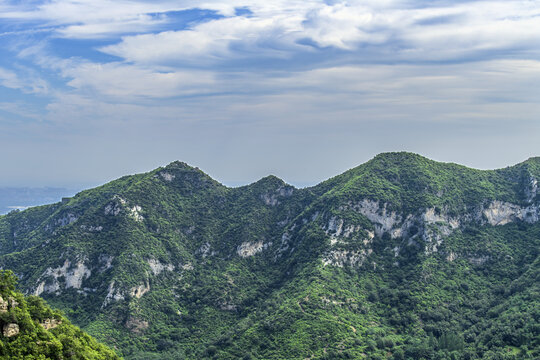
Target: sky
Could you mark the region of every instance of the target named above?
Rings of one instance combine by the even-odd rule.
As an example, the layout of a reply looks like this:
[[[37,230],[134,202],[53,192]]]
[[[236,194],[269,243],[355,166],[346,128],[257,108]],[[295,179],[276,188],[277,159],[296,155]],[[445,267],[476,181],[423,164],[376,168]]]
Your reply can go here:
[[[178,159],[198,167],[226,185],[247,184],[271,173],[297,186],[312,185],[366,161],[381,152],[406,150],[435,159],[485,169],[505,167],[540,154],[540,1],[392,0],[335,1],[293,0],[218,0],[180,1],[88,0],[0,1],[0,186],[61,186],[81,188],[98,185],[127,174],[145,172]]]

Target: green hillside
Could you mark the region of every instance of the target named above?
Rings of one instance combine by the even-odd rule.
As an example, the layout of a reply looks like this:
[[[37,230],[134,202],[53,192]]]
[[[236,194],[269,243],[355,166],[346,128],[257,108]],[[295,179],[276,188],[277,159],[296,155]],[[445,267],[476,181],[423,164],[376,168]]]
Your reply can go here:
[[[540,158],[532,158],[516,166],[487,172],[433,161],[411,153],[383,153],[366,163],[311,188],[297,189],[272,176],[236,189],[223,186],[199,170],[178,161],[145,174],[127,176],[54,205],[38,207],[0,217],[0,267],[14,270],[24,291],[43,297],[82,329],[118,350],[127,359],[423,359],[519,359],[540,357],[540,196],[538,190]]]
[[[98,342],[73,325],[60,313],[51,309],[41,298],[34,296],[26,297],[15,289],[16,277],[9,271],[0,271],[0,327],[2,331],[0,338],[0,359],[81,359],[106,360],[120,359],[114,352]]]

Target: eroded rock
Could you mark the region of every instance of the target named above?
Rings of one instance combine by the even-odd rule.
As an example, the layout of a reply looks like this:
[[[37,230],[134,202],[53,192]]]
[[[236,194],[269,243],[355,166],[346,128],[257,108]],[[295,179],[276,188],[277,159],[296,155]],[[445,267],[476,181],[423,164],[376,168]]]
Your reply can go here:
[[[12,308],[14,308],[18,306],[19,304],[17,300],[13,297],[10,296],[9,299],[9,306]]]
[[[57,326],[61,324],[61,321],[53,318],[46,318],[48,319],[44,319],[43,322],[40,322],[40,325],[46,330],[52,329],[57,327]]]
[[[130,293],[131,296],[137,298],[137,299],[140,298],[146,293],[150,290],[150,286],[148,282],[148,281],[144,283],[146,284],[142,284],[138,286],[131,288]]]
[[[65,288],[71,288],[80,289],[82,284],[83,280],[91,276],[91,270],[86,267],[83,260],[77,261],[73,267],[71,261],[66,259],[62,267],[54,268],[48,268],[40,278],[43,279],[38,285],[34,291],[34,295],[40,296],[39,295],[45,292],[53,293],[59,291],[61,287],[58,279],[63,278],[65,283]]]
[[[6,337],[10,337],[18,335],[20,330],[19,329],[19,325],[15,323],[8,323],[10,324],[5,324],[3,328],[3,336]]]
[[[175,179],[175,175],[168,172],[160,172],[159,174],[165,181],[170,182]]]
[[[147,261],[154,275],[157,275],[166,270],[167,271],[173,271],[175,268],[175,266],[171,264],[164,264],[155,259],[149,259]]]
[[[8,301],[4,300],[0,295],[0,313],[4,313],[8,311]]]
[[[540,217],[540,212],[538,206],[534,206],[522,207],[518,205],[506,202],[495,200],[488,205],[488,207],[483,210],[483,214],[489,224],[495,226],[504,225],[517,220],[522,220],[531,223],[538,222]]]
[[[237,254],[242,257],[244,258],[248,257],[253,256],[258,253],[269,247],[272,243],[270,241],[269,243],[265,243],[261,240],[254,242],[244,242],[240,245],[237,248]]]
[[[122,294],[120,290],[115,288],[115,281],[113,281],[109,284],[108,291],[108,292],[101,307],[102,308],[106,307],[108,304],[114,301],[118,301],[126,299],[125,298],[123,294]]]
[[[327,253],[323,257],[322,261],[324,266],[333,265],[331,266],[343,267],[346,265],[353,267],[358,266],[362,266],[367,256],[373,253],[371,249],[362,249],[358,250],[332,250]]]
[[[144,219],[145,218],[141,215],[142,207],[138,205],[136,205],[131,208],[129,208],[129,216],[133,219],[138,222],[142,222]]]

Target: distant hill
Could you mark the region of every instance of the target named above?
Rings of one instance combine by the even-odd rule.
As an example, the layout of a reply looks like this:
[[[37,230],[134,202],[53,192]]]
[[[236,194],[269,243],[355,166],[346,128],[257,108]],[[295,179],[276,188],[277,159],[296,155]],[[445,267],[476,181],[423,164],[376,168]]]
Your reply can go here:
[[[16,210],[23,210],[28,207],[54,203],[59,201],[64,197],[73,196],[77,191],[72,189],[62,188],[53,188],[49,187],[41,188],[19,187],[0,187],[0,214],[6,214],[11,211]]]
[[[126,176],[102,186],[82,192],[63,202],[34,208],[0,217],[0,266],[15,271],[25,292],[43,297],[84,330],[117,349],[126,359],[535,359],[540,358],[540,191],[540,157],[507,168],[485,171],[434,161],[412,153],[384,153],[361,165],[311,188],[297,189],[272,175],[240,188],[225,187],[198,169],[178,161],[144,174]]]

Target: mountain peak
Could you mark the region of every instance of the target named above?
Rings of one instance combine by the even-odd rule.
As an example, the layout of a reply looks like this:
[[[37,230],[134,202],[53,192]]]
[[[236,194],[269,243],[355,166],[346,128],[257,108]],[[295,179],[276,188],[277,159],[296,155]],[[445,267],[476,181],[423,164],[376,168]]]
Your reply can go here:
[[[260,189],[277,189],[286,186],[290,186],[285,181],[274,175],[269,175],[262,178],[255,182],[248,185],[246,186]]]
[[[192,166],[182,161],[177,160],[175,161],[174,161],[165,166],[165,169],[199,169],[197,168]]]
[[[377,155],[367,163],[374,162],[389,161],[394,163],[398,163],[414,161],[433,161],[425,157],[416,153],[404,151],[398,152],[387,152],[381,153]]]
[[[274,175],[270,175],[266,176],[257,181],[257,183],[268,183],[273,184],[273,183],[281,185],[285,185],[286,183],[280,178]]]

